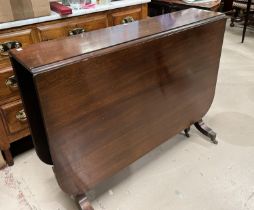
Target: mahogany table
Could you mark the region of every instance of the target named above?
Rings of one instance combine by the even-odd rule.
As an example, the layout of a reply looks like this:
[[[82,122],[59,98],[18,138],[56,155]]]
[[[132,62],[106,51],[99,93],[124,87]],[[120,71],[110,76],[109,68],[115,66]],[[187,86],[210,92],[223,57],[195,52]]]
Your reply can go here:
[[[81,210],[93,210],[86,196],[88,191],[129,165],[147,153],[183,130],[188,137],[190,126],[194,125],[213,142],[217,143],[215,133],[205,125],[202,119],[209,109],[214,98],[226,20],[224,14],[195,9],[189,9],[177,12],[113,27],[86,33],[72,37],[40,43],[15,50],[10,51],[12,64],[17,78],[24,106],[29,122],[36,150],[40,159],[46,163],[54,165],[54,172],[59,185],[63,191],[75,197]]]

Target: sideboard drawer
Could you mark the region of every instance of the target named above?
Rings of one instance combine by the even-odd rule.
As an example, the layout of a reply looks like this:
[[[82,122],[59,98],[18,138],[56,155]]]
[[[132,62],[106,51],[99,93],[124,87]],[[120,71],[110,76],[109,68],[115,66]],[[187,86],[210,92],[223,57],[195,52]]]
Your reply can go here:
[[[76,20],[68,21],[60,23],[53,24],[41,26],[37,28],[38,30],[39,41],[46,41],[56,39],[62,37],[66,37],[71,35],[75,35],[75,32],[80,33],[94,30],[98,29],[105,28],[108,26],[107,21],[107,16],[105,15],[96,15],[98,16],[90,17],[83,17]]]
[[[10,136],[10,134],[14,134],[18,132],[28,128],[28,125],[26,115],[23,108],[22,102],[19,100],[2,106],[1,105],[2,118],[4,122],[6,129],[7,132]]]
[[[26,46],[31,44],[35,41],[33,41],[32,30],[30,29],[26,29],[28,30],[15,31],[17,32],[4,33],[0,34],[0,68],[2,68],[7,67],[11,65],[9,60],[8,51],[9,48],[17,48]]]
[[[62,22],[60,23],[47,25],[43,26],[39,26],[37,29],[38,31],[39,41],[47,41],[55,39],[62,37],[67,36],[66,28],[67,24],[66,22]]]
[[[11,67],[3,69],[0,70],[0,100],[2,100],[16,95],[19,93],[17,81],[14,75],[14,73]]]
[[[72,21],[68,26],[68,32],[76,28],[82,28],[86,32],[99,29],[108,27],[107,15],[105,14],[101,14],[103,15],[99,15],[91,17],[83,17],[75,21]]]
[[[113,25],[117,25],[126,23],[131,22],[142,19],[142,9],[139,5],[138,7],[131,8],[127,10],[116,12],[111,14],[111,24]]]

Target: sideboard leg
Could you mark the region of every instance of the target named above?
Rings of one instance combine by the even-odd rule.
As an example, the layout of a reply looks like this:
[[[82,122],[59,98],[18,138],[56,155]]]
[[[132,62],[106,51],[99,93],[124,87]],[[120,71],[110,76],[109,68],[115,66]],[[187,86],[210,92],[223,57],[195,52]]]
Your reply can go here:
[[[88,200],[89,199],[85,196],[87,195],[80,195],[82,196],[77,196],[76,199],[76,201],[78,205],[80,210],[94,210],[94,209]]]
[[[206,124],[202,121],[204,120],[201,120],[195,123],[194,124],[195,127],[203,134],[210,138],[210,139],[214,144],[218,144],[218,141],[216,139],[216,134],[212,129],[205,125]]]
[[[190,132],[190,127],[189,127],[185,129],[184,130],[185,135],[188,139],[190,137],[189,130]]]
[[[6,162],[3,157],[2,154],[1,149],[0,152],[0,170],[6,166]]]
[[[12,155],[10,151],[10,149],[6,149],[8,150],[3,150],[3,153],[7,164],[10,166],[14,165],[14,163]]]

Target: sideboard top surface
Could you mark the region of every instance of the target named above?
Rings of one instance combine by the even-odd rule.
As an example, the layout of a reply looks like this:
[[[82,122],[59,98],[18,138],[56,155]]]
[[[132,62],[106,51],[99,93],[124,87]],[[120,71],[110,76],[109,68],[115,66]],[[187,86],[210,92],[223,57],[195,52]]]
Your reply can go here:
[[[49,21],[59,20],[74,17],[91,14],[94,13],[107,11],[136,5],[145,4],[151,2],[151,0],[122,0],[118,1],[111,1],[110,3],[106,4],[99,4],[97,5],[93,8],[77,10],[73,10],[71,14],[62,16],[62,15],[57,13],[53,11],[52,10],[50,16],[45,16],[27,19],[21,20],[12,21],[8,22],[0,23],[0,30],[3,30],[17,27],[26,26],[33,24],[43,23]]]
[[[10,54],[14,57],[30,71],[35,74],[41,71],[47,70],[47,66],[51,65],[48,67],[52,68],[54,63],[65,62],[63,63],[73,62],[75,57],[85,55],[84,59],[98,51],[112,47],[132,41],[139,40],[142,38],[146,38],[150,36],[154,36],[164,32],[170,31],[173,33],[177,31],[185,30],[187,28],[193,27],[204,24],[210,21],[215,21],[215,19],[221,19],[226,17],[220,13],[191,8],[191,9],[184,10],[177,12],[163,15],[135,22],[129,24],[116,26],[85,33],[71,37],[64,38],[36,44],[29,46],[25,48],[11,51]]]

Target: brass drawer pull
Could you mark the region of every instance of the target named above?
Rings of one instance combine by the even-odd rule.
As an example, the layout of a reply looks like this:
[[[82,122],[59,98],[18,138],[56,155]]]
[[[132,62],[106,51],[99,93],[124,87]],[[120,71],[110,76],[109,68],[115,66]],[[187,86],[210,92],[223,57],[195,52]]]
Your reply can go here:
[[[9,77],[5,82],[6,86],[12,89],[16,89],[18,86],[17,80],[15,76],[16,75],[13,75]]]
[[[22,44],[20,42],[16,41],[10,41],[8,42],[0,43],[0,55],[3,56],[8,56],[8,53],[10,49],[12,49],[17,48],[15,49],[22,47]]]
[[[134,22],[135,21],[133,17],[132,16],[128,16],[124,18],[123,19],[121,22],[122,24],[131,23],[129,22]]]
[[[26,122],[27,121],[27,117],[25,112],[23,108],[22,110],[18,111],[16,115],[16,119],[20,121],[21,122]]]
[[[74,29],[69,31],[69,36],[71,36],[83,33],[85,32],[85,29],[83,28],[76,28]]]

